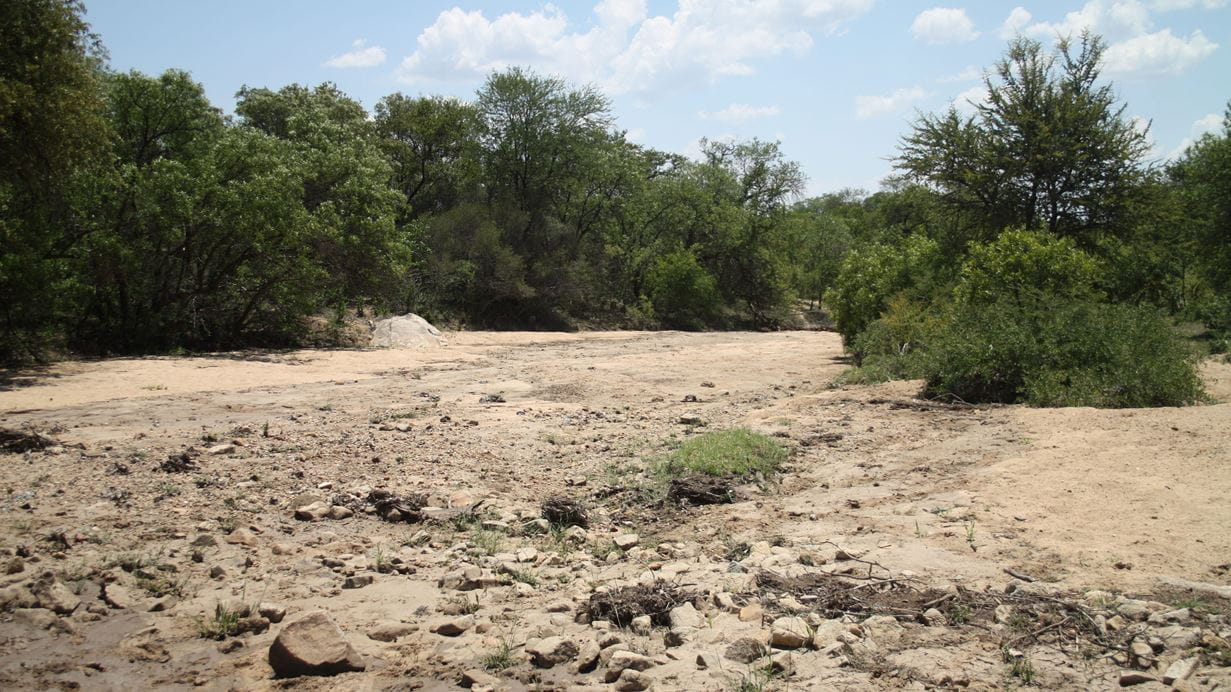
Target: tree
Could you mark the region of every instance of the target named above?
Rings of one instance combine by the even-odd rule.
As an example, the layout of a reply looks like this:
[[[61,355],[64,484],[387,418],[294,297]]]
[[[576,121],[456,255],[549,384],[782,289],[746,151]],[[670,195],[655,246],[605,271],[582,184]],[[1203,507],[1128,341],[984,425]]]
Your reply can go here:
[[[83,19],[84,5],[77,0],[5,0],[0,9],[0,113],[0,215],[0,361],[37,356],[44,337],[69,311],[64,294],[72,281],[66,262],[67,253],[79,238],[78,222],[71,200],[79,171],[91,165],[105,150],[107,132],[102,105],[100,77],[104,59],[102,47]]]
[[[478,113],[474,106],[452,98],[432,97],[413,98],[397,93],[383,98],[375,107],[375,128],[382,148],[393,167],[393,186],[405,195],[407,205],[401,221],[407,222],[429,214],[444,212],[462,203],[478,177],[478,135],[480,124]]]
[[[1046,53],[1039,42],[1024,38],[1015,39],[992,73],[984,77],[988,102],[976,105],[976,114],[965,118],[952,106],[944,115],[925,115],[917,121],[911,133],[904,138],[895,165],[909,177],[938,191],[951,211],[970,217],[972,239],[988,239],[1007,227],[1039,228],[1076,239],[1083,246],[1092,247],[1100,235],[1124,232],[1128,203],[1141,178],[1141,162],[1148,149],[1146,132],[1124,118],[1124,106],[1117,107],[1111,85],[1099,84],[1099,65],[1105,48],[1101,39],[1084,33],[1076,50],[1069,40],[1060,40],[1054,53]]]

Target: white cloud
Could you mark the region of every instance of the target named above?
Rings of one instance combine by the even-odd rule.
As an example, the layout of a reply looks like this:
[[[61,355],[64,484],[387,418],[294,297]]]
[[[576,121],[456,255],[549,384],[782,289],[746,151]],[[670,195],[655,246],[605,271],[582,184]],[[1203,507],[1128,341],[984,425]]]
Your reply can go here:
[[[802,55],[812,47],[814,34],[834,34],[871,8],[874,0],[775,0],[771,2],[730,2],[726,0],[679,0],[672,15],[648,16],[645,0],[604,0],[593,7],[596,23],[585,31],[575,30],[562,10],[552,4],[528,13],[510,12],[490,19],[481,11],[468,12],[456,7],[442,13],[416,39],[416,50],[402,61],[397,77],[406,82],[475,80],[493,70],[519,64],[578,82],[595,82],[610,93],[643,92],[685,87],[699,80],[714,81],[726,76],[754,74],[756,61],[783,55]]]
[[[1151,4],[1151,8],[1162,11],[1168,11],[1184,9],[1188,9],[1199,5],[1205,9],[1215,9],[1225,7],[1230,0],[1154,0]]]
[[[1177,147],[1168,154],[1167,158],[1173,160],[1179,158],[1193,144],[1204,135],[1209,133],[1218,134],[1224,130],[1224,116],[1216,113],[1210,113],[1196,120],[1190,128],[1189,136],[1184,138]]]
[[[1170,28],[1143,35],[1109,46],[1104,57],[1106,71],[1110,74],[1130,73],[1156,75],[1175,75],[1213,53],[1218,46],[1206,38],[1201,31],[1195,31],[1187,38],[1172,35]]]
[[[926,98],[928,94],[922,87],[915,87],[898,89],[887,95],[862,95],[856,97],[856,118],[865,119],[881,114],[895,112],[912,103]]]
[[[964,9],[946,8],[937,7],[923,11],[915,19],[911,27],[911,33],[915,38],[930,44],[942,44],[968,42],[975,39],[979,34]]]
[[[643,128],[633,128],[625,132],[624,137],[626,141],[634,143],[640,143],[644,142],[647,134],[647,131]]]
[[[1012,10],[1001,26],[998,34],[1001,39],[1010,39],[1019,34],[1025,27],[1029,25],[1032,19],[1032,14],[1023,7],[1019,6]]]
[[[938,78],[937,82],[944,83],[948,83],[967,82],[981,79],[983,75],[983,71],[977,67],[972,65],[966,67],[960,72]]]
[[[379,66],[386,61],[386,52],[384,48],[377,46],[366,47],[366,40],[358,39],[352,43],[352,51],[335,56],[323,63],[323,67],[338,68],[363,68]]]
[[[777,116],[782,112],[778,106],[755,106],[747,104],[733,103],[723,109],[715,112],[703,110],[698,112],[698,116],[703,119],[709,119],[725,121],[740,121],[758,118]]]
[[[976,113],[978,105],[986,104],[988,99],[988,93],[984,85],[979,85],[970,88],[960,93],[952,100],[951,105],[962,115],[969,116]]]
[[[1080,9],[1067,13],[1061,22],[1035,22],[1022,28],[1022,34],[1043,38],[1074,37],[1087,30],[1099,34],[1109,42],[1104,57],[1104,69],[1111,75],[1175,75],[1212,54],[1218,46],[1198,30],[1186,37],[1173,34],[1170,28],[1154,29],[1150,9],[1186,7],[1200,3],[1207,6],[1220,6],[1231,0],[1161,0],[1148,7],[1140,0],[1089,0]]]

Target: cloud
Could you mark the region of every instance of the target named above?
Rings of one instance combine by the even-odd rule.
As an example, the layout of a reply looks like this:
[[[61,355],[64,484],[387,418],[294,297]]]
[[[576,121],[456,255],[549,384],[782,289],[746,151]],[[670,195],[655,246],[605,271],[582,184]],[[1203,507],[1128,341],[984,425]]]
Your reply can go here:
[[[911,27],[911,33],[915,38],[930,44],[943,44],[967,42],[976,39],[979,34],[964,9],[944,8],[937,7],[921,12],[915,19]]]
[[[365,47],[366,43],[365,39],[358,39],[352,43],[353,51],[335,56],[323,63],[323,67],[336,68],[365,68],[378,66],[384,63],[386,59],[386,52],[384,48],[377,46]]]
[[[755,74],[757,61],[785,55],[800,56],[812,48],[814,35],[833,35],[870,9],[875,0],[776,0],[772,2],[731,2],[724,0],[678,0],[674,13],[649,17],[645,0],[604,0],[593,7],[594,22],[584,31],[574,26],[560,8],[550,4],[529,13],[510,12],[489,19],[482,11],[446,10],[418,35],[414,52],[403,60],[396,74],[400,80],[411,83],[434,81],[474,81],[492,71],[518,64],[578,82],[596,83],[609,93],[648,92],[687,87],[695,82]]]
[[[755,106],[747,104],[733,103],[721,110],[716,112],[702,110],[698,112],[698,116],[703,119],[709,119],[725,121],[742,121],[751,119],[776,116],[782,112],[778,106]]]
[[[977,111],[977,106],[986,104],[988,100],[988,93],[985,85],[979,85],[970,88],[960,93],[952,100],[951,105],[961,114],[965,116],[974,115]]]
[[[977,67],[972,65],[966,67],[960,72],[938,78],[937,81],[941,83],[946,83],[967,82],[981,79],[983,75],[983,71]]]
[[[1185,37],[1175,35],[1170,28],[1154,29],[1150,8],[1172,8],[1192,6],[1200,3],[1206,6],[1220,6],[1231,0],[1161,0],[1148,7],[1140,0],[1089,0],[1080,9],[1067,13],[1062,21],[1032,23],[1022,28],[1022,33],[1039,38],[1076,36],[1087,30],[1102,36],[1109,42],[1104,57],[1104,68],[1108,74],[1142,76],[1175,75],[1212,54],[1219,47],[1198,30]]]
[[[917,86],[909,88],[901,88],[888,95],[865,95],[857,96],[855,102],[857,119],[866,119],[878,115],[897,111],[909,104],[926,98],[928,94],[923,88]]]
[[[1198,6],[1208,10],[1221,8],[1227,6],[1231,0],[1155,0],[1151,4],[1151,8],[1162,11],[1168,11],[1192,8]]]
[[[1223,131],[1225,124],[1224,116],[1217,113],[1211,113],[1195,120],[1190,129],[1189,136],[1185,137],[1176,148],[1167,155],[1167,159],[1172,160],[1179,158],[1186,152],[1188,148],[1205,134],[1217,134]]]
[[[1104,56],[1105,68],[1109,74],[1176,75],[1213,53],[1218,46],[1206,38],[1201,31],[1195,31],[1187,38],[1174,36],[1169,28],[1140,36],[1109,46]]]
[[[1032,14],[1023,7],[1018,6],[1012,10],[1001,26],[998,33],[999,37],[1006,40],[1014,37],[1020,33],[1025,27],[1029,25],[1032,19]]]

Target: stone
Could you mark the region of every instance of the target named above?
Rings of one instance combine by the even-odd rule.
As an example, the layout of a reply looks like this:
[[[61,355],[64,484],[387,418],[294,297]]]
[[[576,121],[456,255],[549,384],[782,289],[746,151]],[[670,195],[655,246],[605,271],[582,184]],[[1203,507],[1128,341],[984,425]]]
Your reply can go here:
[[[770,667],[773,672],[780,675],[789,676],[795,671],[795,659],[793,654],[786,651],[773,654],[770,658]]]
[[[258,614],[273,623],[279,623],[285,618],[286,612],[285,606],[273,603],[266,602],[258,603],[257,610]]]
[[[1135,640],[1130,647],[1130,652],[1139,665],[1146,668],[1154,658],[1154,653],[1153,649],[1147,642],[1140,640]]]
[[[938,608],[930,608],[921,615],[925,623],[929,626],[943,626],[947,624],[947,618]]]
[[[257,545],[257,538],[250,530],[243,528],[238,528],[227,535],[224,539],[226,543],[252,547]]]
[[[639,545],[639,535],[635,533],[618,534],[613,540],[613,542],[617,548],[627,551]]]
[[[550,636],[527,645],[526,650],[535,666],[541,668],[550,668],[573,659],[579,654],[578,646],[570,639],[559,636]]]
[[[1162,679],[1164,684],[1173,686],[1176,682],[1184,680],[1191,676],[1197,666],[1198,662],[1198,658],[1187,658],[1177,660],[1167,667]]]
[[[670,624],[672,628],[698,628],[704,625],[704,619],[691,603],[687,603],[673,609],[669,613]]]
[[[664,646],[671,648],[682,646],[687,643],[697,628],[689,627],[678,627],[670,630],[664,634]]]
[[[736,640],[729,645],[724,652],[723,657],[740,663],[749,664],[763,657],[767,652],[765,644],[755,638],[745,637]]]
[[[623,672],[627,670],[644,671],[655,666],[655,662],[647,656],[626,650],[621,650],[613,653],[607,663],[607,669],[604,675],[605,682],[612,683],[621,677]]]
[[[600,658],[601,648],[598,642],[593,639],[586,639],[581,641],[574,664],[576,671],[581,674],[589,673],[597,667]]]
[[[1130,620],[1143,621],[1147,619],[1151,612],[1147,602],[1133,599],[1127,599],[1117,607],[1117,612],[1122,616]]]
[[[475,626],[476,620],[473,614],[468,614],[435,624],[431,627],[429,631],[443,636],[452,637],[458,636]]]
[[[464,671],[459,682],[461,687],[472,689],[493,690],[498,689],[502,683],[500,679],[480,669],[475,668]]]
[[[759,622],[762,620],[764,613],[763,607],[759,604],[749,604],[740,609],[738,618],[743,622]]]
[[[813,649],[824,650],[834,644],[857,639],[854,635],[850,634],[843,623],[838,620],[823,620],[814,628],[811,643]]]
[[[30,585],[30,590],[37,600],[38,606],[52,611],[60,615],[69,615],[80,606],[81,600],[51,572],[46,572],[37,580]]]
[[[376,625],[368,631],[367,636],[373,640],[385,642],[393,642],[417,630],[417,626],[409,623],[388,621]]]
[[[61,620],[52,612],[43,608],[18,608],[12,612],[14,621],[38,629],[53,629]]]
[[[205,451],[211,455],[223,455],[236,453],[236,445],[229,443],[224,443],[209,448]]]
[[[346,519],[354,516],[354,511],[345,506],[339,505],[334,505],[329,508],[327,516],[331,519],[338,520]]]
[[[149,607],[149,612],[164,612],[174,607],[178,602],[178,597],[168,594],[154,600]]]
[[[538,550],[532,547],[523,547],[516,552],[515,557],[516,561],[520,563],[532,563],[538,558],[539,554]]]
[[[316,611],[304,615],[282,628],[269,650],[268,660],[277,678],[287,678],[307,675],[320,676],[329,676],[347,672],[364,670],[366,665],[358,653],[345,638],[341,631],[324,611]]]
[[[218,543],[217,539],[212,535],[208,534],[200,534],[189,544],[194,547],[216,547]]]
[[[1157,678],[1151,675],[1137,671],[1123,671],[1119,677],[1119,685],[1122,687],[1132,686],[1151,682],[1155,682]]]
[[[1012,605],[1006,604],[1001,604],[995,608],[993,616],[994,622],[998,624],[1008,624],[1014,613],[1014,609]]]
[[[0,610],[10,610],[18,608],[35,608],[39,607],[39,602],[37,598],[25,584],[14,584],[0,589]]]
[[[649,689],[653,683],[653,678],[645,673],[632,669],[624,669],[612,688],[618,692],[637,692]]]
[[[318,501],[310,504],[299,507],[294,510],[294,518],[303,521],[317,521],[327,517],[332,506],[322,501]]]
[[[786,649],[796,649],[804,646],[812,639],[807,624],[800,617],[783,617],[775,620],[771,626],[771,633],[770,642],[774,647]]]
[[[699,426],[704,425],[704,419],[699,414],[693,413],[687,413],[682,415],[678,419],[678,423],[684,425]]]
[[[648,635],[652,630],[652,620],[650,616],[646,615],[642,615],[634,618],[630,623],[630,628],[634,633],[642,635]]]
[[[132,593],[125,587],[117,583],[109,583],[104,585],[101,596],[103,600],[111,607],[117,609],[130,609],[135,606],[136,600]]]
[[[365,587],[373,583],[374,577],[368,574],[362,575],[355,575],[347,577],[342,584],[342,588],[347,589],[356,589]]]

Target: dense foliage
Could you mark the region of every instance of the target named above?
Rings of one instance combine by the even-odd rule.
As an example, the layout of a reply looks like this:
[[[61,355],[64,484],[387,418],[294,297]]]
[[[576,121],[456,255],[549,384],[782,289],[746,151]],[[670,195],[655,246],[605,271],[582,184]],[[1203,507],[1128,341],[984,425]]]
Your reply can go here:
[[[852,189],[803,200],[804,176],[775,142],[702,140],[695,160],[637,145],[619,129],[603,92],[516,68],[492,73],[472,100],[391,94],[369,111],[332,85],[241,89],[233,118],[213,107],[191,75],[173,69],[159,76],[111,72],[76,0],[13,0],[0,5],[0,241],[0,362],[37,358],[51,347],[86,353],[124,353],[302,343],[312,317],[414,311],[434,320],[479,326],[566,328],[589,325],[684,328],[776,327],[791,324],[800,308],[827,311],[859,366],[850,381],[922,376],[931,394],[981,400],[1113,406],[1187,403],[1201,397],[1187,345],[1173,337],[1175,321],[1202,322],[1209,350],[1226,349],[1231,321],[1231,121],[1164,167],[1146,161],[1147,138],[1098,75],[1104,44],[1089,34],[1048,51],[1035,41],[1017,38],[985,78],[988,99],[967,116],[956,110],[921,117],[903,139],[894,176],[872,195]]]

